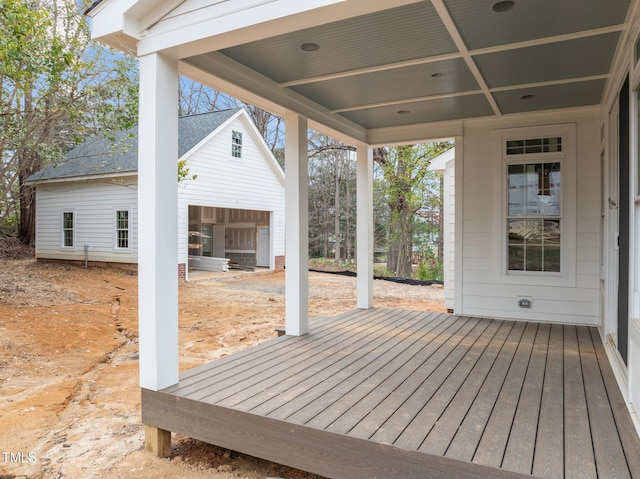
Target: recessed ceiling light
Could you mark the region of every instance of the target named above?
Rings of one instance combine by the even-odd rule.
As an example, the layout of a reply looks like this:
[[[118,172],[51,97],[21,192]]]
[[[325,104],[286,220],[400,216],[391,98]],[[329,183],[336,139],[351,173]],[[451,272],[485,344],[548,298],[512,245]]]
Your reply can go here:
[[[305,51],[309,52],[316,51],[320,49],[320,47],[318,44],[314,43],[303,43],[300,48]]]
[[[431,77],[435,78],[443,76],[442,75],[442,73],[437,72],[432,74],[431,73]]]
[[[497,2],[492,6],[492,11],[499,13],[506,12],[512,10],[515,6],[515,1],[511,0],[505,0]]]
[[[410,111],[408,110],[399,110],[397,113],[397,114],[402,115],[406,115],[410,113]]]
[[[535,98],[536,95],[534,94],[526,94],[520,97],[523,100],[530,100],[534,98]]]

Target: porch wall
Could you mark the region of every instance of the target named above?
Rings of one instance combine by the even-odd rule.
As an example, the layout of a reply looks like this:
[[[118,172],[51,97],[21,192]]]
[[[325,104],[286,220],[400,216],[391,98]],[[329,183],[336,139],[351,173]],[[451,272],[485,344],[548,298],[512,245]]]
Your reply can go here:
[[[462,166],[463,188],[457,189],[463,197],[462,242],[462,308],[456,310],[459,314],[478,315],[558,322],[595,325],[599,324],[600,214],[600,182],[599,133],[597,112],[595,108],[562,113],[530,115],[526,118],[492,121],[465,122],[464,155],[462,161],[457,161],[456,168]],[[575,277],[571,286],[544,285],[540,280],[527,284],[513,284],[502,274],[504,249],[494,246],[502,243],[505,227],[495,227],[502,224],[506,180],[501,161],[496,161],[496,130],[562,124],[576,124],[576,154],[575,209],[576,227],[574,233],[563,229],[563,233],[572,235],[565,252],[572,248],[576,250]],[[533,309],[520,309],[517,304],[518,296],[533,296]],[[562,179],[563,185],[567,185],[569,180],[564,171]]]

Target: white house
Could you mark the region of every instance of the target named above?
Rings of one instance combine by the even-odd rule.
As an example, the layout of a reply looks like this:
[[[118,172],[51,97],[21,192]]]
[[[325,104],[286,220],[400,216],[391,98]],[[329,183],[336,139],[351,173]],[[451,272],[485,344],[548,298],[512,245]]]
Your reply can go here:
[[[188,275],[188,269],[219,269],[227,263],[209,258],[225,258],[238,266],[282,268],[284,264],[284,173],[245,110],[237,109],[187,116],[179,119],[179,152],[176,156],[185,163],[189,174],[179,183],[177,200],[178,228],[178,269],[181,276]],[[137,263],[139,251],[137,129],[118,133],[115,139],[93,138],[75,148],[58,164],[53,164],[31,176],[28,181],[36,186],[36,258],[41,259],[58,259],[126,263]]]
[[[610,359],[586,370],[586,374],[611,366],[628,409],[640,410],[640,115],[640,0],[307,0],[98,0],[89,10],[93,38],[139,57],[141,73],[140,126],[140,243],[146,246],[140,253],[140,366],[143,417],[151,444],[158,450],[173,430],[206,437],[200,421],[221,419],[222,406],[212,405],[212,415],[199,414],[188,429],[180,426],[192,411],[182,405],[207,407],[203,400],[180,401],[170,394],[180,389],[178,365],[177,286],[169,282],[167,273],[176,263],[176,247],[164,240],[175,235],[178,224],[171,209],[176,197],[172,153],[178,144],[176,103],[180,73],[282,116],[286,123],[286,329],[288,337],[308,334],[307,221],[307,130],[311,127],[357,147],[357,224],[358,308],[373,309],[372,151],[374,147],[455,138],[455,282],[453,310],[464,318],[504,318],[561,331],[580,324],[591,338],[596,329]],[[268,438],[244,448],[254,429],[248,420],[244,435],[225,443],[321,473],[329,463],[333,477],[363,477],[369,469],[343,473],[359,450],[371,451],[356,458],[363,462],[371,456],[389,457],[395,449],[383,441],[372,445],[366,436],[347,441],[353,448],[322,455],[334,437],[312,428],[300,429],[273,419],[265,426],[281,447],[263,454]],[[598,445],[581,451],[585,453],[618,440],[595,424],[578,433],[565,429],[558,437],[571,448],[579,439],[592,435]],[[549,356],[547,372],[590,358],[574,351],[564,356]],[[431,467],[455,469],[472,470],[474,465],[433,457],[423,458]],[[614,464],[638,468],[637,435],[633,447]],[[572,461],[576,456],[569,453],[557,473],[570,475],[589,461]],[[576,412],[568,395],[566,404],[559,404],[561,420]],[[410,450],[393,467],[417,460],[418,451]],[[478,470],[469,477],[515,477]],[[494,398],[488,398],[485,410],[501,412]],[[566,369],[564,378],[581,380],[583,376]],[[395,477],[427,477],[417,473]]]

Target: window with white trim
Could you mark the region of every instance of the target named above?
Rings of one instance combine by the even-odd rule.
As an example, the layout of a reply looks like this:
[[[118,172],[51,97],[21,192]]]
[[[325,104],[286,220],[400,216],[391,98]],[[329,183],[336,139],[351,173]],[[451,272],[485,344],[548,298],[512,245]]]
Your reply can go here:
[[[546,161],[524,162],[519,161],[507,163],[508,202],[507,223],[508,238],[507,267],[509,272],[521,271],[528,272],[561,273],[561,267],[561,165],[560,161]]]
[[[116,210],[116,249],[128,249],[130,246],[130,215],[129,210],[125,209],[120,210]]]
[[[75,245],[74,211],[63,211],[62,214],[62,247],[67,248],[73,248]]]
[[[242,132],[237,131],[233,130],[232,133],[232,157],[237,158],[242,158]]]

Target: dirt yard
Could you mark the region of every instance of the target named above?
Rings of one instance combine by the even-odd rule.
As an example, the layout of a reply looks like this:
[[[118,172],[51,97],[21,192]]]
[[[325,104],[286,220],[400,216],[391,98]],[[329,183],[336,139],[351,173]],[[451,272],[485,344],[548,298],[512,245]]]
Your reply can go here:
[[[210,478],[312,478],[316,476],[174,435],[172,459],[160,460],[143,451],[143,434],[139,416],[137,316],[137,276],[119,269],[44,263],[5,255],[0,261],[0,479],[9,477],[44,478]],[[275,335],[275,328],[284,324],[284,273],[239,273],[229,272],[207,280],[180,284],[180,369],[184,370],[249,347]],[[310,273],[310,310],[312,316],[335,314],[355,307],[355,278],[328,274]],[[443,312],[441,287],[407,286],[384,281],[375,281],[375,304],[380,305]]]

